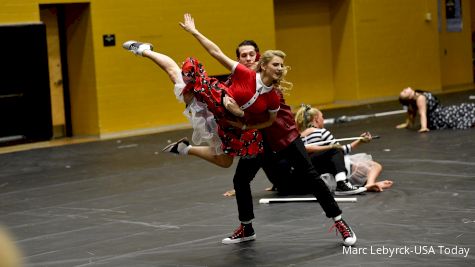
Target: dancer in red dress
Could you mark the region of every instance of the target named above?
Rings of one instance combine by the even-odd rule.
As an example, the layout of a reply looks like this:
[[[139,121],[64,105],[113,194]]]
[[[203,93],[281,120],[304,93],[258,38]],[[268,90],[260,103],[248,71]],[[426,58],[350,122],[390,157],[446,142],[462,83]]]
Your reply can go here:
[[[255,79],[250,71],[225,55],[219,47],[199,32],[195,27],[193,18],[189,14],[185,14],[185,21],[181,25],[184,29],[192,34],[209,53],[225,67],[234,72],[232,85],[226,90],[221,90],[227,94],[222,97],[224,106],[236,116],[245,119],[236,121],[228,121],[230,125],[243,130],[250,129],[262,129],[271,149],[285,158],[295,167],[310,184],[313,192],[327,216],[335,221],[334,227],[336,227],[342,236],[344,245],[350,246],[356,244],[356,236],[350,227],[342,218],[338,205],[330,192],[315,170],[301,141],[289,106],[285,104],[282,91],[286,83],[283,79],[287,71],[284,61],[286,55],[282,51],[276,50],[265,51],[262,56],[257,67]],[[261,165],[258,161],[253,161],[245,166],[238,166],[234,179],[239,216],[241,224],[235,232],[230,237],[223,239],[222,243],[229,244],[253,240],[256,238],[251,222],[254,217],[250,182]],[[152,59],[171,76],[178,75],[177,68],[173,67],[172,75],[167,67],[171,65],[169,57],[166,61],[163,54],[158,54],[153,58],[150,45],[130,41],[124,44],[124,48]],[[195,71],[187,76],[187,69],[183,69],[183,81],[187,84],[179,94],[185,94],[185,99],[189,99],[186,95],[192,90],[194,98],[206,103],[206,99],[200,99],[203,86],[194,86],[197,80],[202,82],[205,92],[208,85],[208,80],[198,78]],[[193,148],[187,142],[179,141],[164,149],[186,155]],[[196,155],[221,166],[232,163],[232,156],[225,154],[230,162],[220,162],[209,156],[209,151],[203,155]],[[280,100],[280,106],[275,106],[275,100]],[[207,98],[217,100],[216,96]],[[216,116],[221,115],[212,113]]]

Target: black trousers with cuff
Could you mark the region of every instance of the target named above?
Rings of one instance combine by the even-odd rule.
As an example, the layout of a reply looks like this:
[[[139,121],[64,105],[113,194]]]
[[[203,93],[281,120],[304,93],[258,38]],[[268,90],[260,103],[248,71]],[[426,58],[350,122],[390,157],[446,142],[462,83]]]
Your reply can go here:
[[[312,194],[317,198],[327,217],[332,218],[337,216],[342,213],[332,194],[314,167],[308,154],[305,149],[304,145],[300,138],[296,138],[290,145],[277,153],[272,153],[268,147],[265,147],[265,153],[261,154],[254,158],[241,158],[238,163],[233,180],[234,188],[236,192],[236,198],[239,216],[239,221],[248,221],[255,218],[253,210],[253,203],[250,183],[258,172],[260,168],[263,168],[267,175],[269,173],[273,176],[278,175],[276,166],[281,159],[287,160],[294,170],[298,175],[299,179],[310,187]]]

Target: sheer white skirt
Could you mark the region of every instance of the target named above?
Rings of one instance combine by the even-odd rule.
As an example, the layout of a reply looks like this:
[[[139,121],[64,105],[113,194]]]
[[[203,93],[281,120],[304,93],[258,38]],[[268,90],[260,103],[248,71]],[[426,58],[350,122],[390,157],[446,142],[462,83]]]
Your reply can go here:
[[[198,101],[193,97],[192,101],[186,108],[183,113],[188,119],[192,125],[193,129],[192,140],[193,143],[198,145],[205,144],[213,148],[216,154],[223,154],[221,147],[222,143],[218,135],[217,128],[218,127],[215,121],[214,116],[207,108],[207,105],[203,103]],[[174,91],[176,97],[179,102],[184,102],[182,92],[185,86],[185,84],[180,74],[181,81],[175,84]]]

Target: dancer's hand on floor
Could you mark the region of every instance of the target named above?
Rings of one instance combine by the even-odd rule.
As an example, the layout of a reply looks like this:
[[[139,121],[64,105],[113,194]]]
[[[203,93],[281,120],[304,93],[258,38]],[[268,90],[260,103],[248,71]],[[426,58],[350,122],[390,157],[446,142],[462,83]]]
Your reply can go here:
[[[398,125],[397,124],[396,128],[399,129],[407,128],[408,127],[408,123],[402,123]]]

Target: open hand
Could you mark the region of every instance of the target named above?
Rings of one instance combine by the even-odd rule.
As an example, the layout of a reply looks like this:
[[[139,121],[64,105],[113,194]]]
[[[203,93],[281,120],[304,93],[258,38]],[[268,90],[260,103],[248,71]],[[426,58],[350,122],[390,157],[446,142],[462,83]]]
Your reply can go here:
[[[185,13],[187,14],[184,14],[184,22],[179,22],[180,26],[185,30],[191,33],[192,33],[197,30],[196,29],[193,17],[189,13]]]

